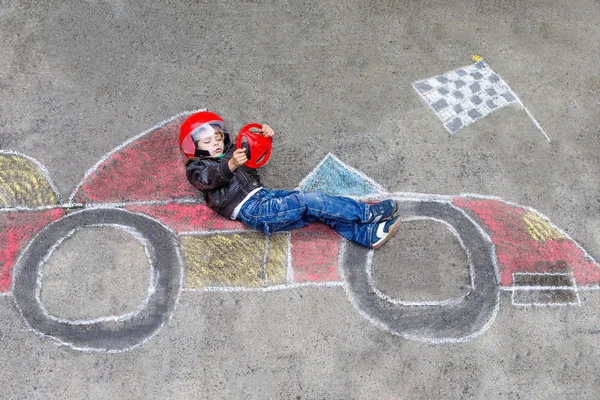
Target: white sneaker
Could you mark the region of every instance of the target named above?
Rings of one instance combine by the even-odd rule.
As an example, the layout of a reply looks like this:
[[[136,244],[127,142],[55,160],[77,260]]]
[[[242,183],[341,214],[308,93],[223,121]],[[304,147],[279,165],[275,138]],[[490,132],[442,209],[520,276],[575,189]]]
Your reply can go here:
[[[374,224],[371,233],[371,246],[374,250],[380,247],[395,234],[399,227],[401,221],[399,215],[389,220],[376,224]]]

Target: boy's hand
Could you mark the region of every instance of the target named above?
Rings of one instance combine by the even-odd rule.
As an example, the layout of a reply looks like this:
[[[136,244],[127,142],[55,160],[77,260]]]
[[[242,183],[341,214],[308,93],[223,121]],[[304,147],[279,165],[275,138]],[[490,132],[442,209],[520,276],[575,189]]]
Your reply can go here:
[[[266,137],[270,137],[274,136],[274,131],[270,126],[266,124],[262,124],[262,126],[258,133]]]
[[[235,171],[238,167],[244,164],[248,161],[245,151],[243,148],[239,148],[241,149],[236,149],[233,153],[232,157],[228,162],[228,166],[231,172]]]

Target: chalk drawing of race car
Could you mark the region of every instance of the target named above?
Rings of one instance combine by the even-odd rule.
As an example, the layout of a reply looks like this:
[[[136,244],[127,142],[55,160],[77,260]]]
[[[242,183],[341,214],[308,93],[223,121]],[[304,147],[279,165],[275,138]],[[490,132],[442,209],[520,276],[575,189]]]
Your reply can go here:
[[[300,183],[299,188],[352,196],[365,201],[391,197],[397,200],[404,221],[424,219],[441,223],[455,235],[467,255],[471,288],[459,298],[428,302],[411,302],[395,299],[378,289],[371,274],[373,251],[347,242],[322,225],[315,224],[300,230],[267,236],[247,228],[243,224],[217,216],[203,202],[200,195],[186,180],[177,141],[178,126],[192,112],[187,112],[172,118],[126,142],[109,153],[87,172],[67,201],[63,201],[42,164],[29,157],[16,152],[0,151],[0,293],[12,297],[18,309],[32,331],[79,350],[118,352],[138,347],[156,333],[171,318],[182,291],[273,291],[307,286],[342,287],[359,313],[381,329],[403,338],[434,343],[469,341],[484,332],[493,322],[498,309],[500,290],[511,291],[513,305],[580,305],[578,290],[599,289],[600,265],[568,236],[537,211],[492,197],[464,194],[453,196],[389,193],[380,185],[330,154]],[[117,227],[131,233],[144,244],[152,273],[147,298],[129,314],[85,320],[68,320],[49,314],[40,299],[44,265],[61,244],[79,230],[97,226]],[[245,254],[246,266],[215,255],[209,243],[216,241]]]

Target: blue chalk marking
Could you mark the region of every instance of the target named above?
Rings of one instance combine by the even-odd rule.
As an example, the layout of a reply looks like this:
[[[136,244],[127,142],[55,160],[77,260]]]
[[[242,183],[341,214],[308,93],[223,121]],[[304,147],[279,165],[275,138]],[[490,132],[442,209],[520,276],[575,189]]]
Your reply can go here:
[[[359,197],[381,193],[385,193],[385,189],[374,181],[353,168],[348,166],[331,154],[328,154],[313,171],[302,180],[298,187],[299,190],[308,191],[321,191],[333,195],[342,196]]]

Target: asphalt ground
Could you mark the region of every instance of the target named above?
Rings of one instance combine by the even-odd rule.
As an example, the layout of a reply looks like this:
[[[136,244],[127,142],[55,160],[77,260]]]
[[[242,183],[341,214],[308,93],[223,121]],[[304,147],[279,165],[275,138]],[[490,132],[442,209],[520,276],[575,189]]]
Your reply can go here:
[[[90,168],[121,143],[184,111],[208,108],[221,114],[234,132],[250,121],[267,122],[276,130],[274,153],[260,174],[268,187],[295,188],[328,153],[376,181],[390,193],[453,195],[464,193],[492,196],[539,211],[596,259],[600,259],[599,91],[600,40],[597,28],[600,6],[597,2],[472,1],[432,2],[405,1],[299,2],[238,1],[160,3],[105,1],[47,3],[4,0],[0,6],[0,149],[32,156],[45,166],[62,197],[66,200]],[[154,335],[133,349],[114,353],[77,350],[32,332],[16,306],[13,292],[0,296],[0,382],[5,398],[399,398],[595,399],[600,385],[595,358],[599,353],[600,294],[596,289],[578,292],[578,305],[517,307],[508,291],[501,291],[494,321],[472,339],[441,344],[407,339],[380,328],[359,313],[342,286],[308,286],[268,291],[182,291],[171,317]],[[140,242],[118,230],[89,230],[74,235],[46,261],[40,299],[48,313],[70,321],[131,312],[146,295],[151,277]],[[404,223],[397,236],[374,255],[372,274],[389,296],[425,301],[461,296],[469,282],[464,251],[444,229],[431,228],[425,221]],[[511,103],[451,135],[412,86],[415,82],[472,64],[475,53],[506,81],[550,139],[550,143],[522,106]]]

